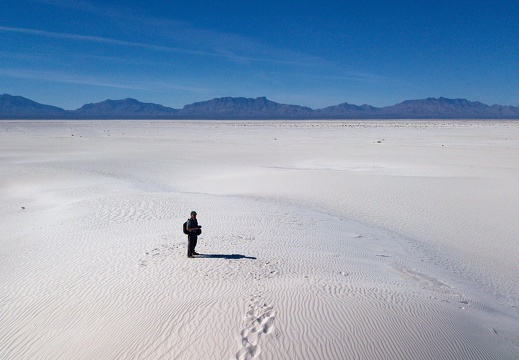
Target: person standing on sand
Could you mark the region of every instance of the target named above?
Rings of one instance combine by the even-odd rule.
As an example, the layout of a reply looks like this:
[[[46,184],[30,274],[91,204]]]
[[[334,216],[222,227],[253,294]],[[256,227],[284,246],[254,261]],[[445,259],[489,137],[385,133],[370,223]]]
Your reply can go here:
[[[197,243],[197,237],[201,232],[201,226],[199,226],[196,218],[197,214],[195,211],[191,211],[191,217],[187,220],[187,224],[186,228],[188,232],[188,252],[187,254],[188,258],[192,258],[195,255],[199,255],[195,250]]]

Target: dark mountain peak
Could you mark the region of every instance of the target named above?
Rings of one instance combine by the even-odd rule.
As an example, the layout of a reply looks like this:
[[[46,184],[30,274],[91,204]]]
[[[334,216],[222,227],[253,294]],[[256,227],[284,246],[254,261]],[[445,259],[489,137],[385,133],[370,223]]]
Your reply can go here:
[[[364,111],[368,111],[375,110],[376,108],[372,106],[365,104],[364,104],[360,106],[345,102],[337,105],[331,106],[321,109],[320,108],[321,111],[326,110],[345,110]]]
[[[150,105],[161,106],[161,105],[150,104],[139,102],[138,100],[131,98],[127,98],[125,99],[117,100],[113,100],[109,99],[96,103],[91,103],[83,105],[79,110],[93,109],[96,108],[113,109],[131,106],[134,107],[141,107]]]
[[[430,97],[425,99],[411,100],[407,100],[393,106],[403,105],[408,106],[419,106],[424,104],[440,106],[451,106],[472,107],[486,107],[488,106],[477,101],[473,102],[466,99],[459,98],[453,99],[442,97],[436,98]]]
[[[221,97],[219,98],[215,98],[211,100],[199,102],[196,102],[192,104],[187,105],[182,109],[201,108],[241,108],[263,106],[275,106],[279,104],[269,100],[265,97],[252,98],[238,97]]]
[[[78,118],[96,117],[101,119],[108,118],[126,118],[130,119],[141,118],[169,118],[177,112],[178,110],[151,103],[143,103],[131,98],[128,98],[120,100],[110,100],[110,99],[100,102],[87,104],[76,110],[74,113]]]
[[[0,102],[3,104],[11,103],[12,104],[21,105],[32,104],[32,103],[36,104],[36,102],[20,96],[15,96],[7,94],[2,94],[4,95],[0,95]]]
[[[385,107],[380,109],[380,114],[387,117],[394,118],[398,117],[407,118],[471,118],[493,118],[500,115],[492,111],[489,106],[479,102],[472,102],[465,99],[451,99],[442,97],[438,98],[430,98],[419,100],[410,100],[404,101],[393,106]]]
[[[0,95],[0,104],[4,106],[24,106],[28,107],[39,108],[44,107],[49,109],[52,108],[52,109],[64,111],[64,110],[58,107],[48,105],[44,105],[23,97],[21,96],[13,96],[8,94]]]
[[[0,95],[0,118],[20,119],[24,119],[28,118],[33,119],[46,119],[44,118],[52,119],[66,117],[67,112],[63,109],[58,107],[48,105],[44,105],[20,96],[13,96],[8,94]]]
[[[377,108],[369,105],[364,104],[360,106],[345,102],[340,104],[332,106],[327,107],[322,109],[315,110],[315,114],[319,117],[324,119],[329,118],[334,118],[338,119],[345,118],[359,118],[359,119],[371,117],[377,112]]]
[[[194,118],[199,117],[221,119],[227,118],[230,119],[236,119],[240,118],[245,119],[258,118],[256,119],[281,118],[289,118],[306,117],[312,114],[312,109],[305,107],[293,105],[280,104],[269,100],[265,97],[252,98],[238,97],[223,97],[201,102],[197,102],[185,106],[178,114],[187,118]]]

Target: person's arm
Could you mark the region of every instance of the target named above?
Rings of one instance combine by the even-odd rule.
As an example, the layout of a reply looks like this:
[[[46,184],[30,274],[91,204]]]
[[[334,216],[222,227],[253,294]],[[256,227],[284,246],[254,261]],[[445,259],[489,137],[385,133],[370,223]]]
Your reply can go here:
[[[188,220],[187,225],[186,227],[187,231],[191,231],[196,230],[201,228],[201,226],[198,226],[193,228],[189,227],[192,223],[192,222]]]

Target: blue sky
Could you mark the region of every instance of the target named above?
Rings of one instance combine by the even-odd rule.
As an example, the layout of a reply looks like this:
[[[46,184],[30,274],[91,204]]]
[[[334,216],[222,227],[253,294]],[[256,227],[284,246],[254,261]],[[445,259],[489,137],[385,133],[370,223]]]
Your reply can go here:
[[[0,94],[20,95],[42,103],[75,109],[89,102],[130,97],[177,108],[190,103],[225,96],[265,97],[278,102],[320,108],[345,102],[378,106],[392,105],[403,100],[433,97],[465,98],[490,104],[519,105],[519,4],[515,1],[290,1],[191,1],[37,0],[3,0],[0,15]]]

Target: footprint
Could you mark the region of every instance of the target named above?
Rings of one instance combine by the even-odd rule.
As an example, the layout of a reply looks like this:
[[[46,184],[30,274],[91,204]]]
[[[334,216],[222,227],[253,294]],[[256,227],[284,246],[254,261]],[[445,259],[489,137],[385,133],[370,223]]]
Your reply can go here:
[[[139,262],[139,266],[143,267],[151,264],[152,263],[156,263],[161,262],[165,260],[173,254],[178,252],[182,246],[181,244],[164,244],[148,252],[146,252],[144,257]]]
[[[261,350],[259,346],[250,346],[240,349],[236,355],[236,359],[241,360],[247,360],[256,358],[261,352]]]
[[[264,303],[259,299],[252,297],[250,306],[244,317],[245,327],[240,334],[242,347],[236,354],[236,359],[241,360],[250,359],[254,359],[261,353],[261,349],[258,343],[262,335],[272,333],[274,329],[275,311],[273,307]]]

